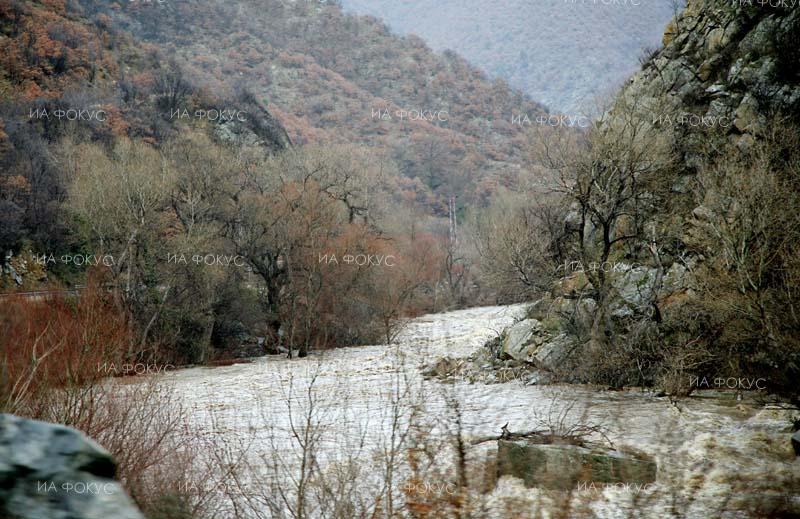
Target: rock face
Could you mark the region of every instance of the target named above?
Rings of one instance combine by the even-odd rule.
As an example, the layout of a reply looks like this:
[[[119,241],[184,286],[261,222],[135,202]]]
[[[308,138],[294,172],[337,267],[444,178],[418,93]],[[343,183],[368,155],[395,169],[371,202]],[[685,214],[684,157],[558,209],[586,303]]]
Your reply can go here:
[[[612,281],[612,286],[615,292],[615,298],[611,304],[611,314],[616,317],[626,317],[631,316],[645,306],[652,296],[654,290],[659,290],[655,286],[657,275],[657,269],[641,266],[637,266],[615,275]]]
[[[654,296],[661,302],[676,293],[694,289],[686,266],[674,262],[659,279],[657,268],[623,263],[616,263],[613,269],[606,274],[611,281],[611,296],[610,307],[612,315],[619,318],[632,316],[645,310]],[[577,299],[579,310],[588,315],[592,315],[596,308],[596,302],[586,295],[590,293],[591,285],[583,272],[577,272],[555,282],[551,295],[553,299],[550,303],[551,310],[558,314],[564,315],[573,313]]]
[[[522,479],[526,486],[563,490],[578,489],[581,483],[597,485],[621,484],[644,485],[655,482],[657,470],[656,462],[641,456],[635,456],[614,451],[588,448],[575,445],[539,444],[528,441],[516,441],[498,440],[497,466],[498,476],[511,475]]]
[[[68,427],[20,418],[10,414],[0,414],[0,517],[26,519],[144,519],[115,477],[116,465],[109,453],[79,432]]]
[[[668,26],[663,39],[664,47],[632,78],[622,95],[645,100],[648,109],[658,109],[653,118],[658,124],[672,126],[686,153],[692,154],[693,141],[687,134],[716,126],[744,145],[775,122],[767,115],[771,113],[797,114],[800,109],[800,83],[797,73],[800,56],[798,37],[800,33],[800,11],[796,7],[748,0],[728,2],[708,0],[689,0],[685,9]]]
[[[243,120],[237,119],[230,120],[219,123],[214,129],[215,135],[222,140],[238,146],[264,146],[274,150],[284,149],[291,146],[291,141],[286,131],[274,117],[264,108],[254,102],[248,105],[252,111]]]

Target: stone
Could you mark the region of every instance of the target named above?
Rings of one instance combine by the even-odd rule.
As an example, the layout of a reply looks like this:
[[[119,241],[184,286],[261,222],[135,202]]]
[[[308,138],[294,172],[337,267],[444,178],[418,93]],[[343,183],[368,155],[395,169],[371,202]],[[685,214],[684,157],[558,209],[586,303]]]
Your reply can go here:
[[[720,83],[716,83],[705,89],[705,93],[714,98],[722,98],[729,97],[730,95],[726,88],[726,85]],[[710,104],[710,108],[713,107],[714,103],[719,103],[719,99],[714,99]],[[718,113],[719,109],[712,111],[710,109],[710,113]]]
[[[749,94],[747,93],[735,113],[735,117],[734,124],[738,130],[743,132],[752,129],[757,124],[758,114],[759,113],[757,101]]]
[[[706,36],[706,47],[707,53],[714,54],[719,54],[726,48],[730,46],[733,39],[738,34],[741,29],[741,25],[738,19],[735,18],[723,27],[717,27],[708,32]]]
[[[567,274],[562,278],[553,283],[550,295],[554,298],[562,297],[571,298],[575,298],[583,292],[588,287],[589,283],[585,272],[581,270],[577,270],[576,272],[570,273],[570,269],[581,269],[585,268],[580,263],[576,262],[572,264],[567,263],[564,269]]]
[[[7,251],[5,255],[5,260],[0,269],[0,273],[4,274],[8,274],[19,287],[23,284],[23,278],[14,266],[12,261],[13,255],[13,251]]]
[[[554,336],[543,328],[542,323],[535,319],[526,319],[511,326],[504,333],[501,355],[506,361],[510,360],[532,364],[542,370],[556,372],[567,358],[572,348],[572,343],[567,335],[563,333]]]
[[[553,374],[545,371],[537,370],[528,376],[523,385],[529,386],[540,385],[546,385],[551,383],[555,380]]]
[[[509,475],[522,479],[527,487],[533,487],[562,490],[575,489],[579,483],[610,484],[632,484],[643,485],[656,482],[657,464],[653,459],[643,455],[635,455],[612,450],[585,447],[576,445],[548,443],[538,443],[526,440],[498,440],[497,463],[497,472],[499,477]]]
[[[529,358],[529,345],[533,335],[541,330],[541,323],[535,319],[526,319],[516,323],[505,331],[501,353],[504,357],[526,362]]]
[[[792,445],[796,456],[800,456],[800,431],[797,431],[792,435],[791,440]]]
[[[458,375],[461,369],[464,360],[455,359],[448,357],[444,357],[439,359],[433,364],[425,368],[422,373],[427,377],[444,379]]]
[[[715,215],[711,210],[706,207],[701,205],[693,209],[692,214],[693,218],[699,221],[706,222],[713,221]]]
[[[692,192],[692,183],[694,176],[684,175],[678,177],[673,183],[670,190],[674,193],[684,194]]]
[[[557,371],[567,359],[572,349],[572,342],[566,334],[562,333],[544,343],[531,354],[530,358],[534,365],[538,368],[553,372]]]
[[[625,317],[633,315],[637,311],[643,308],[652,294],[657,273],[657,269],[642,266],[638,266],[619,273],[612,279],[612,285],[616,293],[616,298],[611,304],[611,314],[616,317]]]
[[[8,414],[0,414],[0,518],[9,516],[19,519],[144,519],[119,482],[114,479],[116,465],[110,454],[92,440],[75,430],[64,426],[26,419]]]
[[[576,310],[584,315],[593,315],[597,307],[596,301],[589,297],[583,297],[580,299],[576,299],[564,297],[556,297],[551,304],[551,311],[553,315],[560,316],[566,316],[570,315]]]
[[[670,294],[688,288],[691,278],[689,271],[685,265],[675,262],[668,268],[663,277],[661,291],[665,294]]]

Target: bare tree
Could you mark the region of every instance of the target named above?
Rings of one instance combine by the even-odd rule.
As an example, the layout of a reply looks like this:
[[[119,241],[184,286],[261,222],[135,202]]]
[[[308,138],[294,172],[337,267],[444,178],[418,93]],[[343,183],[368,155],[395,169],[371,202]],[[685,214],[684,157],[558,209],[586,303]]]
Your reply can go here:
[[[185,105],[187,97],[191,93],[192,89],[189,83],[184,77],[183,71],[176,61],[171,61],[156,77],[155,90],[158,96],[158,107],[168,113],[172,113],[176,110],[187,109]]]
[[[645,225],[667,195],[671,184],[674,158],[669,137],[652,123],[654,107],[641,96],[619,96],[605,115],[596,121],[581,146],[579,136],[555,132],[544,134],[540,140],[537,155],[545,166],[559,173],[561,189],[571,202],[567,223],[576,236],[577,253],[583,265],[607,265],[613,255],[625,255],[627,246],[640,247],[647,241]],[[615,342],[615,332],[608,306],[614,296],[607,268],[590,268],[586,272],[597,307],[592,330],[592,342],[595,348]]]
[[[547,288],[554,277],[557,267],[565,258],[563,228],[563,211],[555,197],[539,194],[520,195],[506,194],[496,198],[490,208],[482,214],[476,214],[472,224],[472,231],[481,261],[481,270],[501,301],[516,302],[528,300],[537,293]],[[537,197],[538,200],[529,201],[529,197]]]

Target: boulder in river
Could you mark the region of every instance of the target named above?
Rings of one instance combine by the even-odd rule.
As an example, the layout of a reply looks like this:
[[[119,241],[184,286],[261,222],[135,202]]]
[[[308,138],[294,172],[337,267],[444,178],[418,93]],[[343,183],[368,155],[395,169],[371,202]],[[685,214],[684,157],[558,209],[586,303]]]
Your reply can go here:
[[[656,478],[657,466],[655,461],[643,455],[635,455],[612,450],[586,447],[577,445],[533,442],[528,440],[498,440],[497,470],[498,476],[509,475],[522,479],[527,487],[536,487],[563,490],[577,489],[584,483],[596,485],[621,484],[644,485],[655,482]]]
[[[21,418],[10,414],[0,414],[0,517],[12,517],[20,519],[144,519],[119,482],[114,479],[116,465],[110,454],[93,441],[74,429],[59,425]]]
[[[541,323],[535,319],[525,319],[514,324],[505,331],[502,341],[502,357],[514,359],[520,361],[528,361],[533,350],[543,342]]]

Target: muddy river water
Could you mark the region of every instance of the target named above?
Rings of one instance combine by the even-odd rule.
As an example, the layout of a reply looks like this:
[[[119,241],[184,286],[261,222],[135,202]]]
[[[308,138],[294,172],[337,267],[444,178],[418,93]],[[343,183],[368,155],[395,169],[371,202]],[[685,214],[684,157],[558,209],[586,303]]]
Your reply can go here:
[[[252,362],[221,367],[184,369],[165,375],[190,413],[191,425],[216,441],[245,446],[254,458],[268,451],[290,452],[298,447],[290,435],[314,405],[314,422],[320,428],[319,457],[323,462],[340,459],[358,437],[359,449],[387,444],[402,392],[430,422],[430,435],[446,434],[437,421],[456,400],[462,414],[464,437],[471,438],[497,434],[506,422],[515,431],[535,429],[538,419],[569,409],[569,419],[603,425],[612,443],[635,448],[653,457],[658,463],[658,481],[644,490],[610,488],[593,492],[593,496],[573,496],[583,502],[587,515],[601,517],[752,517],[755,512],[742,509],[745,503],[800,512],[800,458],[794,456],[788,434],[792,411],[768,403],[755,391],[746,392],[739,400],[734,392],[704,391],[675,403],[642,390],[609,391],[587,386],[525,386],[521,380],[498,384],[457,382],[448,384],[422,378],[420,366],[441,356],[466,357],[524,313],[522,305],[475,308],[419,317],[408,323],[395,344],[338,349],[293,361],[280,356],[261,357]],[[502,478],[493,490],[481,496],[485,517],[549,517],[552,511],[545,505],[552,496],[536,489],[527,489],[516,478]],[[494,448],[491,441],[478,448],[488,453]]]

